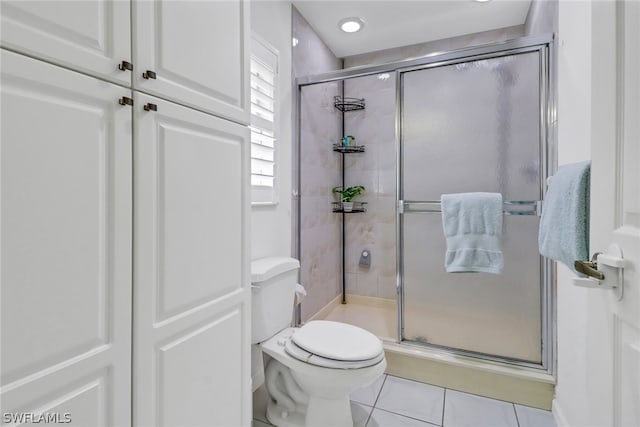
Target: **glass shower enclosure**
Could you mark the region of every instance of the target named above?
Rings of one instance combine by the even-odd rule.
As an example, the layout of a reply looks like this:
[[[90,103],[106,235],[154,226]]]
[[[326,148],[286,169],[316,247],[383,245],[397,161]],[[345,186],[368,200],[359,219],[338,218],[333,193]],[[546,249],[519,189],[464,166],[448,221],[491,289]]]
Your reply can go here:
[[[537,234],[545,171],[544,120],[541,114],[545,91],[540,71],[544,64],[542,51],[526,51],[519,52],[500,52],[477,59],[432,64],[400,72],[400,159],[399,216],[402,304],[401,336],[403,340],[537,364],[542,364],[541,346],[543,331],[541,306],[544,290],[544,263],[538,253]],[[493,192],[501,193],[505,202],[502,241],[505,268],[501,274],[477,273],[447,273],[444,268],[445,240],[439,201],[442,193]]]
[[[389,64],[351,69],[297,79],[299,112],[302,88],[381,73],[394,73],[396,88],[396,187],[397,342],[409,346],[551,371],[553,356],[553,271],[550,263],[539,255],[537,240],[539,216],[547,178],[555,162],[552,144],[553,101],[550,88],[550,62],[551,37],[530,37]],[[500,274],[476,273],[446,273],[444,266],[446,247],[439,202],[442,194],[480,191],[501,193],[504,201],[502,243],[505,270]],[[298,119],[298,154],[301,135],[306,132]]]

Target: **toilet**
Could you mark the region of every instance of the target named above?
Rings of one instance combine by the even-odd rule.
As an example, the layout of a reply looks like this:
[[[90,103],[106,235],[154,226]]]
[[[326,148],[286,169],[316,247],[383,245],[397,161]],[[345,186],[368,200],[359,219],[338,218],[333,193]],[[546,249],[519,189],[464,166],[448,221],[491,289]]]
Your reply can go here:
[[[280,427],[299,426],[353,426],[349,396],[352,391],[370,384],[384,373],[386,363],[382,343],[379,338],[365,330],[348,324],[323,320],[311,321],[299,328],[290,327],[293,310],[299,263],[297,259],[282,257],[269,257],[253,261],[251,265],[252,287],[252,375],[254,390],[264,382],[268,393],[267,418],[273,424]]]

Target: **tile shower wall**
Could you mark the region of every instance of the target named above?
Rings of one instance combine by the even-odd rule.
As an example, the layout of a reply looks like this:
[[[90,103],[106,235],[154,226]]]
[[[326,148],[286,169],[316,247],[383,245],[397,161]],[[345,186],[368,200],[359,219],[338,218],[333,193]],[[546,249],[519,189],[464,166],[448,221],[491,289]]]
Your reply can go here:
[[[305,321],[341,293],[341,226],[340,215],[331,212],[331,188],[339,184],[341,177],[341,166],[338,155],[332,151],[332,144],[341,138],[341,113],[333,107],[333,97],[339,93],[340,83],[332,82],[303,88],[301,106],[301,211],[301,280],[307,291],[307,297],[302,305],[302,320]]]
[[[296,218],[301,227],[300,254],[301,265],[300,279],[308,294],[302,306],[302,320],[305,321],[337,296],[341,288],[341,225],[338,215],[331,213],[330,206],[332,199],[330,189],[338,184],[340,177],[338,158],[331,149],[332,144],[341,137],[341,116],[333,106],[333,96],[339,95],[339,82],[305,87],[302,92],[301,103],[301,127],[300,164],[294,164],[294,177],[299,167],[301,172],[300,195],[300,218]],[[340,69],[343,64],[327,47],[297,10],[292,8],[292,29],[294,44],[292,56],[293,76],[298,77]]]
[[[294,45],[292,49],[293,73],[294,78],[314,74],[337,70],[342,68],[342,61],[335,56],[295,7],[292,7],[292,36],[294,40]]]
[[[392,299],[396,298],[396,232],[395,211],[396,187],[395,120],[395,77],[393,73],[387,73],[352,79],[345,81],[345,97],[365,98],[366,109],[345,113],[345,134],[356,137],[356,145],[365,145],[365,152],[345,156],[345,182],[346,186],[361,185],[366,186],[366,192],[360,199],[367,202],[367,212],[346,215],[346,279],[347,293],[352,294]],[[365,249],[371,252],[371,267],[358,266],[361,254]]]

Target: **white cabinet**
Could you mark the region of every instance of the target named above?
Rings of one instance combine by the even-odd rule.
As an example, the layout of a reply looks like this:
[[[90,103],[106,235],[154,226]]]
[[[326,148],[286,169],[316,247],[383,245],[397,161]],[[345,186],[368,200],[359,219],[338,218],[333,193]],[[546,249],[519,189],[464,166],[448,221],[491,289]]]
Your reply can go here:
[[[131,61],[130,3],[126,1],[95,0],[89,1],[28,1],[4,0],[0,2],[1,24],[1,46],[76,70],[122,84],[131,85],[131,71],[118,69],[122,61]]]
[[[248,0],[200,1],[183,1],[157,0],[157,1],[133,1],[133,41],[135,69],[133,83],[135,89],[170,100],[241,123],[249,123],[248,72],[248,41],[249,11]]]
[[[251,425],[249,252],[247,229],[249,175],[248,82],[248,1],[92,1],[1,1],[2,108],[1,185],[1,396],[3,413],[38,413],[70,414],[73,426],[124,426]],[[122,60],[133,63],[134,71],[117,69]],[[131,41],[136,53],[131,61]]]
[[[1,227],[1,357],[2,361],[1,394],[2,413],[69,413],[74,426],[129,425],[131,412],[130,387],[131,370],[132,158],[131,107],[119,105],[118,99],[131,93],[126,89],[33,59],[3,50],[1,54],[2,65],[1,192],[2,220]]]
[[[134,380],[134,424],[140,426],[187,425],[237,426],[250,424],[250,355],[249,280],[247,274],[248,249],[246,228],[249,131],[246,127],[150,96],[135,93],[134,177]]]

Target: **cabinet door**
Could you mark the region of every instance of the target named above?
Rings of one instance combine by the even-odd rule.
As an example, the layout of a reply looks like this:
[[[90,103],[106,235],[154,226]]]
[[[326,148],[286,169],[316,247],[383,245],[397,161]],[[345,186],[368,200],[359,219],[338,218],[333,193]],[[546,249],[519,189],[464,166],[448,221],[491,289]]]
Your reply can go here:
[[[248,99],[248,51],[249,11],[248,2],[243,0],[202,1],[140,0],[134,1],[133,14],[134,55],[136,67],[133,83],[136,89],[241,123],[249,123]]]
[[[250,424],[250,319],[247,234],[245,228],[248,213],[247,206],[249,131],[246,127],[157,98],[136,93],[135,104],[134,171],[134,421],[137,426],[237,426]],[[157,111],[143,110],[155,106]]]
[[[1,46],[76,70],[122,84],[131,85],[131,71],[118,69],[122,60],[131,62],[130,9],[129,1],[94,0],[90,1],[37,1],[3,0],[0,5],[1,15]]]
[[[129,93],[126,89],[1,49],[2,70],[1,189],[1,392],[3,423],[10,417],[9,424],[20,424],[20,414],[54,414],[64,421],[67,412],[73,426],[130,425],[131,329],[131,272],[132,164],[131,107],[119,105],[118,98]]]

